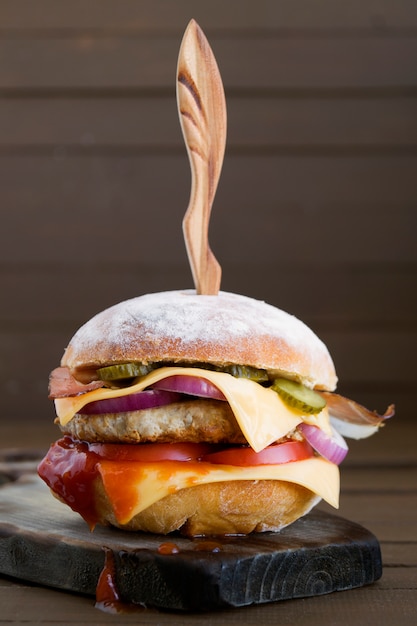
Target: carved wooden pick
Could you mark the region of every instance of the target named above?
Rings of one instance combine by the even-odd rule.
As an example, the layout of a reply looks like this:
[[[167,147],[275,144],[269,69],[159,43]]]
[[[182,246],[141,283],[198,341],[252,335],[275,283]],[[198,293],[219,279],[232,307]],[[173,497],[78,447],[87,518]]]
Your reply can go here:
[[[191,20],[185,32],[179,53],[177,71],[177,99],[180,122],[190,162],[192,178],[190,200],[183,222],[183,230],[187,252],[197,293],[201,295],[217,295],[220,288],[221,268],[210,248],[208,241],[208,233],[210,214],[221,171],[226,143],[226,104],[221,76],[213,53],[203,32],[195,20]]]

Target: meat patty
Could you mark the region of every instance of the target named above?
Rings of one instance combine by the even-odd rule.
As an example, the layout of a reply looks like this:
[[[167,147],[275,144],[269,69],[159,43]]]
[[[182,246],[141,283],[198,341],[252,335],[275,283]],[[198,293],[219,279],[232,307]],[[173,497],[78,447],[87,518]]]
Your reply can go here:
[[[77,439],[89,442],[132,443],[151,442],[174,442],[245,443],[245,439],[227,402],[208,399],[197,399],[149,409],[120,413],[93,415],[77,414],[64,426],[60,426],[64,434],[68,434]]]

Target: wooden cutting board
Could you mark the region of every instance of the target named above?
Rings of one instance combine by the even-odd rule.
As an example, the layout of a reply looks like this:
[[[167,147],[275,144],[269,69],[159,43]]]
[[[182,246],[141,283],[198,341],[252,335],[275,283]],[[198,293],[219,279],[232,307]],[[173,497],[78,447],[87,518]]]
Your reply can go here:
[[[250,536],[210,540],[196,539],[192,540],[176,535],[170,537],[123,532],[115,529],[97,528],[92,534],[82,519],[52,497],[47,487],[33,472],[0,487],[0,573],[47,586],[95,596],[99,578],[110,554],[114,569],[114,582],[122,601],[170,610],[201,611],[225,607],[235,607],[317,595],[358,587],[374,582],[383,574],[378,540],[363,527],[339,517],[316,510],[279,533],[263,533]],[[172,543],[178,552],[172,554]]]

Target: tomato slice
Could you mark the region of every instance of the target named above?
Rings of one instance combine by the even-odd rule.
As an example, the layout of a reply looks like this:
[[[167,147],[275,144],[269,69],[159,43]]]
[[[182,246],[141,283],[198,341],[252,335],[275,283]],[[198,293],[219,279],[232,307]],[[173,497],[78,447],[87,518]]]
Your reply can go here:
[[[205,455],[201,460],[215,464],[221,464],[237,466],[248,466],[274,464],[281,464],[306,459],[312,457],[314,453],[313,449],[307,441],[290,441],[271,445],[257,453],[251,447],[232,447]]]
[[[290,441],[271,445],[258,453],[248,446],[234,446],[221,449],[216,445],[203,443],[154,443],[132,444],[96,443],[87,444],[90,451],[107,460],[147,462],[173,461],[201,461],[210,463],[237,466],[249,466],[269,464],[280,464],[310,458],[314,453],[313,449],[307,441]]]
[[[213,444],[180,442],[182,443],[158,443],[124,444],[102,443],[89,443],[89,450],[103,458],[110,460],[124,461],[155,462],[170,460],[185,461],[198,460],[213,449]]]

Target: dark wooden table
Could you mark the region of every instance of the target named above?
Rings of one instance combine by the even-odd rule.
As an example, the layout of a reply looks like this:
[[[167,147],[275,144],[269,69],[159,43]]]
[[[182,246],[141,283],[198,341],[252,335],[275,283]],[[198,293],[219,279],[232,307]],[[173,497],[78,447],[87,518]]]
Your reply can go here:
[[[127,623],[154,624],[253,624],[258,623],[269,624],[323,626],[343,623],[345,625],[414,626],[417,621],[417,422],[400,415],[377,435],[370,439],[351,443],[350,452],[342,467],[341,505],[338,514],[345,518],[359,523],[376,535],[380,543],[384,567],[381,579],[368,586],[318,597],[286,601],[212,613],[196,614],[166,613],[149,609],[131,613],[113,615],[104,613],[95,608],[93,598],[55,590],[0,576],[0,624],[82,624]],[[33,450],[45,449],[57,434],[52,424],[11,423],[0,422],[1,455],[3,459],[14,448]],[[34,470],[30,460],[24,469],[29,472]],[[320,504],[321,509],[330,511],[329,507]]]

